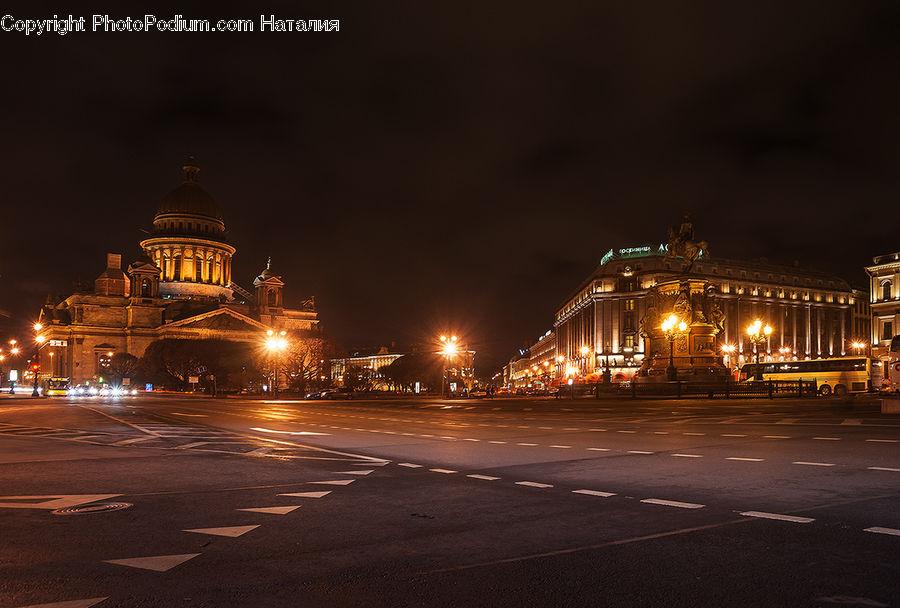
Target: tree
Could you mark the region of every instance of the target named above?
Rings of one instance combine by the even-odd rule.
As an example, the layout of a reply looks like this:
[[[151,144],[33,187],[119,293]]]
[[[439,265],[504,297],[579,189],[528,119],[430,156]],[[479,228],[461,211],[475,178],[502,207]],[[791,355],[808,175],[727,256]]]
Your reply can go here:
[[[343,381],[344,387],[354,391],[368,391],[372,390],[374,382],[374,371],[368,367],[354,366],[356,365],[345,368],[343,376]]]
[[[302,392],[326,385],[330,378],[330,361],[336,354],[336,347],[332,341],[320,332],[300,332],[287,337],[287,349],[279,355],[279,367],[288,387],[292,390]]]
[[[124,377],[132,378],[138,368],[139,359],[135,356],[126,352],[116,352],[110,360],[109,370],[109,374],[116,384],[121,384]]]
[[[167,338],[150,343],[141,360],[141,365],[147,375],[157,383],[165,385],[174,384],[178,388],[184,389],[188,387],[190,376],[197,376],[205,384],[210,375],[215,375],[219,388],[239,388],[248,377],[257,375],[258,361],[254,346],[249,344],[218,339],[175,339]]]
[[[419,381],[421,390],[439,390],[443,371],[443,358],[439,355],[432,353],[410,353],[395,360],[389,365],[379,370],[382,375],[400,389],[409,391],[414,390],[415,383]]]

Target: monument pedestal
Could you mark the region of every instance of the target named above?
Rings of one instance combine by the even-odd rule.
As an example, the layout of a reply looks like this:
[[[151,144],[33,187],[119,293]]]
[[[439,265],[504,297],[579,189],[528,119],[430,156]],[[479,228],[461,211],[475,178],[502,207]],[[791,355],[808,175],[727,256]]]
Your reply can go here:
[[[640,369],[634,379],[637,383],[651,383],[672,381],[667,372],[670,365],[670,356],[676,370],[675,377],[678,381],[702,383],[725,383],[729,374],[716,350],[716,336],[721,329],[724,316],[715,299],[715,287],[703,279],[683,278],[663,282],[654,287],[648,295],[648,310],[642,322],[642,335],[645,341],[645,356]],[[663,321],[673,315],[677,318],[671,341],[661,327]],[[687,326],[683,332],[676,328],[682,320]]]

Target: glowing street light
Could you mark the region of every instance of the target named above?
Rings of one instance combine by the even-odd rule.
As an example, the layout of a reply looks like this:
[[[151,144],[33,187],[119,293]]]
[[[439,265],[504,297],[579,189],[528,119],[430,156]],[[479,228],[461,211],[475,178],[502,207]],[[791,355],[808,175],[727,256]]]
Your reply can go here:
[[[266,341],[265,345],[267,349],[273,357],[274,364],[270,392],[274,399],[278,399],[278,375],[279,353],[287,348],[286,331],[281,329],[280,333],[270,329],[267,332],[268,339]]]
[[[857,357],[860,353],[860,351],[866,347],[866,343],[862,341],[857,340],[852,342],[851,347],[856,351]]]
[[[688,325],[682,320],[680,320],[673,314],[663,321],[661,328],[666,338],[670,344],[670,351],[669,364],[667,368],[667,379],[670,381],[677,381],[677,370],[674,364],[674,342],[677,336],[677,333],[686,331]]]
[[[752,324],[747,327],[747,333],[754,347],[757,380],[762,381],[762,373],[759,364],[759,346],[768,341],[769,337],[773,330],[773,328],[767,324],[764,327],[761,320],[757,319]]]
[[[443,347],[440,352],[444,355],[445,364],[442,373],[442,386],[441,393],[442,399],[445,395],[445,393],[447,374],[450,366],[450,359],[457,351],[457,345],[458,337],[454,335],[448,338],[447,336],[441,335],[439,340],[443,343]]]

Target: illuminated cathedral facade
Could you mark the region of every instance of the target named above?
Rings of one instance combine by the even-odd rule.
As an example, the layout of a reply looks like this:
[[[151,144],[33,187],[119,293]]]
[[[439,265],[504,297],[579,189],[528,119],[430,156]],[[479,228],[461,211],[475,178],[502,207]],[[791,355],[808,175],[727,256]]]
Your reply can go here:
[[[192,158],[183,167],[183,183],[164,197],[158,205],[150,235],[139,243],[144,254],[125,268],[120,254],[107,254],[106,267],[91,287],[84,286],[63,300],[49,299],[41,311],[39,332],[41,375],[45,377],[68,377],[72,385],[98,379],[103,375],[115,353],[127,352],[139,358],[152,342],[165,338],[188,339],[220,339],[257,344],[262,342],[268,330],[298,332],[317,329],[318,320],[313,297],[294,308],[285,308],[283,295],[284,281],[271,269],[271,260],[252,283],[252,290],[245,289],[232,280],[232,258],[236,250],[228,239],[223,218],[216,201],[199,184],[199,169]]]

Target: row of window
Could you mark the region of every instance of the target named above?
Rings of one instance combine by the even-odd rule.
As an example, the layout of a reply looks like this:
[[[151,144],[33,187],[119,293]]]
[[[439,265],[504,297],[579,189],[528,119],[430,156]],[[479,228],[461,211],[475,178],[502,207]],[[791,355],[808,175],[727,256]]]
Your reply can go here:
[[[179,221],[177,222],[174,221],[170,222],[165,222],[160,225],[163,230],[175,230],[182,231],[184,230],[185,222]],[[202,224],[198,222],[196,228],[198,232],[215,232],[217,231],[208,224]],[[193,232],[195,224],[192,222],[187,222],[187,231]]]

